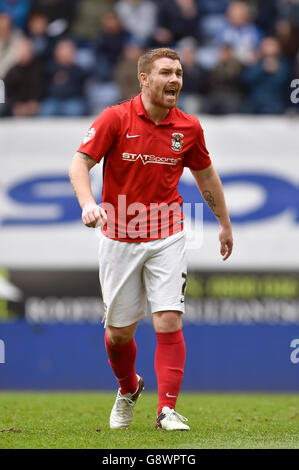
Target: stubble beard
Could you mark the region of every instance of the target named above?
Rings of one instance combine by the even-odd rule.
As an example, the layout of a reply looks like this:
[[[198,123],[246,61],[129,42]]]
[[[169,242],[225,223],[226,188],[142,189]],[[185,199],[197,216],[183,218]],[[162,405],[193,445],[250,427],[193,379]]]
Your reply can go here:
[[[156,92],[152,92],[151,95],[151,100],[153,104],[160,107],[164,109],[171,109],[175,107],[176,107],[178,99],[179,94],[177,94],[173,100],[171,99],[168,100],[164,95],[164,89],[162,92],[162,95]]]

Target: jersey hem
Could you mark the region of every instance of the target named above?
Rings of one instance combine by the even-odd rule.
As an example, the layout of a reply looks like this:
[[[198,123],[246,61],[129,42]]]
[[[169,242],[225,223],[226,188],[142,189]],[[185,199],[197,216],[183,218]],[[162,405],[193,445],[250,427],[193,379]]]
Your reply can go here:
[[[155,241],[160,240],[164,240],[174,235],[176,235],[180,233],[184,234],[185,232],[184,227],[185,226],[181,225],[181,229],[175,232],[171,233],[166,237],[145,238],[139,238],[139,237],[134,239],[129,237],[125,238],[111,237],[107,232],[102,230],[102,234],[108,238],[116,241],[130,243],[139,243]]]

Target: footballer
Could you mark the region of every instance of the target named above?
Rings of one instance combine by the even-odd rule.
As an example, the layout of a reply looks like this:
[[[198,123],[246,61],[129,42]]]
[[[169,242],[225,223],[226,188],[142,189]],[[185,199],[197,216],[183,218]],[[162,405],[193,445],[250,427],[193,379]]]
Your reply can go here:
[[[115,402],[110,415],[110,425],[111,429],[128,428],[132,421],[134,406],[145,385],[140,371],[136,372],[135,367],[137,348],[134,337],[138,321],[146,315],[147,300],[151,309],[153,326],[157,339],[154,363],[158,387],[158,405],[155,429],[174,430],[189,430],[188,420],[177,412],[176,404],[183,378],[186,353],[182,324],[187,271],[185,252],[186,237],[181,207],[183,201],[177,188],[185,166],[189,168],[203,197],[219,222],[220,253],[225,261],[231,254],[233,245],[232,230],[220,179],[211,161],[205,142],[202,128],[197,117],[185,113],[176,107],[183,82],[183,70],[178,52],[168,48],[159,48],[146,51],[138,60],[138,78],[141,90],[140,94],[131,100],[107,108],[95,119],[73,159],[69,169],[70,179],[81,208],[83,223],[90,228],[102,224],[99,246],[99,275],[105,310],[105,344],[108,360],[119,386]],[[103,186],[101,207],[97,204],[91,190],[89,171],[103,159]]]

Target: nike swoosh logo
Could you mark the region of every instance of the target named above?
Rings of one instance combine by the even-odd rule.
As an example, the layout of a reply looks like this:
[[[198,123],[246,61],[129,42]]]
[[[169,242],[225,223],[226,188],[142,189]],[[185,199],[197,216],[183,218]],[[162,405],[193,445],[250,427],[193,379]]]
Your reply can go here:
[[[171,395],[167,392],[166,395],[168,397],[175,397],[177,396]]]
[[[129,139],[130,138],[135,138],[141,136],[139,135],[129,135],[127,132],[126,137],[127,138]]]
[[[180,302],[183,303],[184,303],[184,299],[180,299]]]

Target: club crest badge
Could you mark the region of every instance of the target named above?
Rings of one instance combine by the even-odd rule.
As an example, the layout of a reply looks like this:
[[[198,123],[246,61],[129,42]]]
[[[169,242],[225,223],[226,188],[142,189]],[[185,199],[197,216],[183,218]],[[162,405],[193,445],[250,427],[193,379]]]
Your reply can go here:
[[[181,133],[172,133],[172,137],[171,142],[172,142],[171,149],[174,151],[178,152],[182,151],[183,147],[183,143],[184,135]]]

